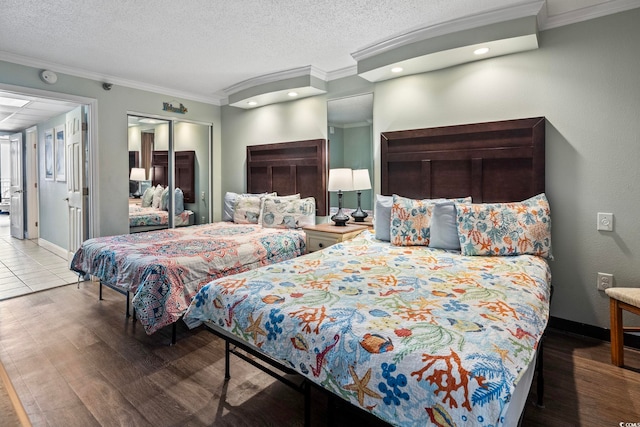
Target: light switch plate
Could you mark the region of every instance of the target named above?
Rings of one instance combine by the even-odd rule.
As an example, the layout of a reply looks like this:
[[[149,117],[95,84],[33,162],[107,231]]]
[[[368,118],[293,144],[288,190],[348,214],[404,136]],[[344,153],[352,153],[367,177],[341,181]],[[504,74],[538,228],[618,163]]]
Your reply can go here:
[[[613,231],[613,214],[611,213],[601,213],[600,211],[597,215],[597,230],[604,231]]]

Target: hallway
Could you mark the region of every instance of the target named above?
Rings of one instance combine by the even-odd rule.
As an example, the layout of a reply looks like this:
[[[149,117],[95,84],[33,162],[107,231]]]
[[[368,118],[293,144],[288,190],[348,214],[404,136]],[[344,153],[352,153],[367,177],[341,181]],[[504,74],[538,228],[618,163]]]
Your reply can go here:
[[[10,236],[10,215],[0,214],[0,300],[6,299],[71,283],[76,283],[77,275],[69,270],[67,261],[54,253],[37,245],[33,240],[18,240]]]

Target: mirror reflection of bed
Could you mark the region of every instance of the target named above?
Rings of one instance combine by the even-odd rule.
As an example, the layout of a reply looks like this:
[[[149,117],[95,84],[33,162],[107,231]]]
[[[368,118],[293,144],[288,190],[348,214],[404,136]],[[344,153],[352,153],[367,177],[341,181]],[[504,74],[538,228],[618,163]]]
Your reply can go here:
[[[129,228],[131,233],[206,223],[211,222],[209,202],[210,193],[209,184],[209,155],[211,125],[179,120],[173,121],[136,115],[129,115],[128,145],[129,149]],[[174,179],[174,197],[172,202],[168,196],[170,179]],[[174,154],[174,168],[169,168],[169,149],[172,145]],[[168,208],[173,202],[173,209]],[[173,137],[173,144],[169,143]]]
[[[327,104],[329,151],[329,169],[347,168],[356,171],[356,175],[367,171],[370,186],[372,188],[373,170],[372,146],[373,142],[373,93],[364,94],[329,100]],[[358,190],[343,191],[342,200],[343,212],[350,217],[350,222],[355,221],[351,214],[358,208]],[[360,190],[361,194],[361,209],[368,214],[364,221],[371,225],[373,202],[373,193],[371,189]],[[338,197],[337,192],[330,191],[330,217],[338,211]]]

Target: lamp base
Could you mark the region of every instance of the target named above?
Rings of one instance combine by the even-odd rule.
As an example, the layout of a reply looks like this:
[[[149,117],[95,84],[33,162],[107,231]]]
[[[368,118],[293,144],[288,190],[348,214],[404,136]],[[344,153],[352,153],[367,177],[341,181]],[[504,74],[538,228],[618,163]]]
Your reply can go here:
[[[365,218],[369,215],[365,212],[358,206],[357,210],[353,212],[352,212],[351,216],[352,216],[355,222],[364,222]]]
[[[339,209],[337,213],[331,217],[331,220],[334,221],[335,226],[346,226],[346,224],[349,219],[349,217],[343,213],[341,209]]]

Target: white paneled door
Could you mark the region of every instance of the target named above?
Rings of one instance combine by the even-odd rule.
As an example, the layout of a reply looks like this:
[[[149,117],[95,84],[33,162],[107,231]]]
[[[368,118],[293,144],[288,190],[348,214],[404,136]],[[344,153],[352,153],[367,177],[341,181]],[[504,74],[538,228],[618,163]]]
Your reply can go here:
[[[85,190],[84,157],[84,151],[86,135],[86,124],[81,106],[66,114],[66,125],[67,181],[68,197],[67,195],[68,209],[69,233],[68,261],[72,259],[73,255],[87,236],[85,220],[85,215],[88,197]]]
[[[24,197],[22,161],[22,133],[10,135],[10,226],[11,236],[20,239],[24,239],[24,210],[23,199]]]

